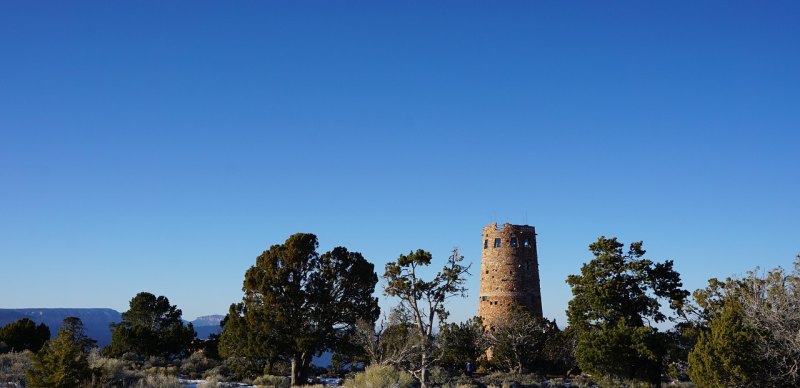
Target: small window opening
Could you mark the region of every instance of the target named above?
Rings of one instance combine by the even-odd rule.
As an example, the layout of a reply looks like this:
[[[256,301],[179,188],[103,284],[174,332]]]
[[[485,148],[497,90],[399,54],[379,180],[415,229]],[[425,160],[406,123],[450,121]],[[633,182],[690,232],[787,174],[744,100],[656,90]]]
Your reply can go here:
[[[530,240],[526,238],[526,239],[523,240],[523,244],[524,248],[530,248]]]
[[[495,238],[494,241],[494,248],[498,248],[501,247],[501,238]]]
[[[511,246],[511,247],[516,248],[518,247],[518,239],[516,238],[511,238],[510,242]]]
[[[486,249],[488,248],[488,239],[484,240],[483,248]]]

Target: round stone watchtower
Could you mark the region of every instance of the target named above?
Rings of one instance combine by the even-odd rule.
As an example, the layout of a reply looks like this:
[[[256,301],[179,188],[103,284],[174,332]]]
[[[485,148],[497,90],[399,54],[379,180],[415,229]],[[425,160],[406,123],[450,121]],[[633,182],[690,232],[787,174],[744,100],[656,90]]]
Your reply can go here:
[[[527,308],[536,316],[542,317],[542,311],[535,228],[527,225],[512,225],[507,223],[501,226],[493,223],[483,228],[482,239],[482,254],[480,278],[480,290],[478,314],[482,319],[485,329],[490,330],[508,320],[510,308],[515,305]]]

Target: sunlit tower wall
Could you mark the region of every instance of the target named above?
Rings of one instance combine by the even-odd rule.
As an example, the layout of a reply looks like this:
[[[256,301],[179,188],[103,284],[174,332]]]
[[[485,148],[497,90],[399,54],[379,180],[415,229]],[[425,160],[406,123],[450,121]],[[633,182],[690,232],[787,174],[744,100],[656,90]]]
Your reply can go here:
[[[478,315],[483,319],[484,328],[490,330],[509,320],[509,308],[514,305],[528,308],[534,315],[542,317],[542,310],[535,227],[526,225],[512,225],[507,223],[501,226],[493,223],[483,228],[482,239],[482,253],[480,279],[480,289]]]

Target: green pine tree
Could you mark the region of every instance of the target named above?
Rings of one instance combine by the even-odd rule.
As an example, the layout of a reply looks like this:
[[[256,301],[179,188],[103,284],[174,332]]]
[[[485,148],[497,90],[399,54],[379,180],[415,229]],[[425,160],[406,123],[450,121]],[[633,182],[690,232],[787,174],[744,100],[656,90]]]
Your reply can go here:
[[[75,325],[75,320],[81,321],[76,318],[66,318],[74,320],[64,323],[55,339],[45,344],[39,352],[32,355],[33,369],[28,372],[28,383],[30,387],[64,388],[79,387],[90,378],[91,372],[88,361],[88,355],[85,349],[85,336],[82,331],[82,324]],[[75,330],[81,330],[81,332],[75,332]]]
[[[710,320],[707,331],[701,333],[695,346],[688,356],[690,378],[697,386],[717,388],[751,386],[759,380],[757,376],[760,364],[755,351],[755,332],[744,323],[742,313],[742,305],[730,298],[723,306],[719,315]]]

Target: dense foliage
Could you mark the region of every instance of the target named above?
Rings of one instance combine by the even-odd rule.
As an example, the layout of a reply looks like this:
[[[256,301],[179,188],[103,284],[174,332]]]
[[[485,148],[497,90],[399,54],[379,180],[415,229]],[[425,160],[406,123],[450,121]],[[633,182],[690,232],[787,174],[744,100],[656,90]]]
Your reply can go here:
[[[373,265],[364,259],[360,253],[348,251],[345,247],[338,247],[321,255],[317,253],[318,242],[315,234],[293,234],[282,244],[274,245],[257,257],[256,262],[245,274],[243,290],[245,294],[241,303],[232,305],[225,321],[219,349],[222,357],[238,359],[243,371],[270,365],[280,359],[291,362],[292,385],[305,380],[312,357],[326,350],[338,350],[347,345],[346,341],[355,331],[357,321],[375,322],[379,314],[377,299],[372,296],[377,279]]]
[[[484,333],[482,320],[478,317],[474,317],[462,323],[447,323],[441,326],[437,339],[438,343],[439,353],[438,364],[452,372],[458,372],[464,370],[466,364],[471,363],[476,365],[478,360],[485,357],[486,351],[490,345],[490,339]]]
[[[0,328],[0,353],[11,352],[20,352],[25,350],[29,350],[35,352],[39,351],[45,343],[50,337],[51,333],[48,327],[43,323],[36,325],[35,322],[28,318],[24,318],[6,325]]]
[[[798,258],[792,273],[787,273],[781,268],[774,269],[762,276],[755,271],[750,273],[743,279],[727,279],[724,283],[712,278],[707,288],[694,293],[700,310],[698,321],[701,331],[696,345],[689,355],[689,372],[693,381],[702,386],[800,386],[800,303],[800,258]]]
[[[91,373],[88,360],[88,347],[93,344],[92,340],[88,339],[83,331],[83,325],[79,318],[66,318],[63,323],[55,339],[47,343],[39,352],[32,356],[33,369],[28,372],[28,383],[31,387],[54,388],[70,388],[82,386],[89,380]]]
[[[577,336],[576,357],[579,366],[585,371],[598,375],[638,379],[657,385],[664,369],[664,360],[668,345],[668,337],[653,326],[668,319],[661,309],[662,301],[666,301],[671,309],[678,311],[682,308],[689,293],[681,288],[680,274],[673,270],[673,262],[657,263],[641,257],[645,254],[641,242],[631,243],[627,253],[622,252],[624,245],[613,238],[601,237],[588,247],[595,258],[582,266],[580,275],[570,275],[567,280],[572,289],[574,297],[569,303],[567,312],[569,323],[574,329]]]
[[[112,341],[106,350],[107,354],[114,356],[120,356],[129,352],[142,356],[156,356],[168,358],[181,357],[188,355],[192,341],[196,335],[191,323],[184,325],[182,318],[182,311],[174,305],[170,305],[168,298],[164,296],[156,296],[147,292],[140,292],[130,301],[129,310],[123,313],[121,322],[112,324]]]
[[[521,374],[525,373],[536,372],[544,373],[551,363],[555,361],[550,356],[558,354],[551,349],[558,346],[559,335],[560,331],[554,321],[533,315],[529,310],[518,306],[512,306],[509,317],[504,323],[498,325],[490,335],[492,347],[492,362],[506,370]]]

